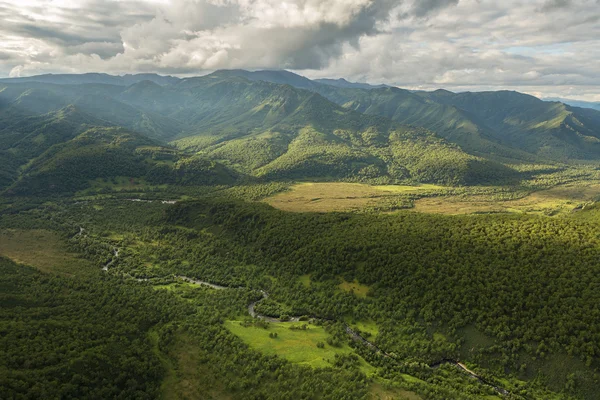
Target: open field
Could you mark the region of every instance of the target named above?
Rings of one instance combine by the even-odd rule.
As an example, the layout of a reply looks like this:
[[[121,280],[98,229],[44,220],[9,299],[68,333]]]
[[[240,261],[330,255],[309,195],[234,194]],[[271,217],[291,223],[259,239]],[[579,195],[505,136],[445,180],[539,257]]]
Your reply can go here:
[[[378,383],[373,383],[371,387],[370,395],[372,400],[421,400],[422,398],[417,394],[413,392],[396,388],[385,388],[382,384]]]
[[[86,274],[94,270],[89,261],[77,257],[77,255],[68,251],[65,244],[55,232],[44,230],[25,230],[5,229],[0,232],[0,255],[9,258],[18,263],[29,265],[37,268],[43,272],[51,272],[65,275]]]
[[[474,187],[461,188],[462,194],[457,194],[445,187],[433,185],[411,186],[374,186],[356,183],[304,183],[293,185],[289,191],[277,194],[264,200],[273,207],[286,211],[302,212],[360,211],[379,207],[383,209],[390,204],[414,201],[413,211],[428,213],[453,214],[487,213],[492,212],[536,213],[550,215],[568,212],[600,196],[600,183],[592,182],[580,182],[538,191],[523,196],[515,191],[513,198],[499,199],[498,188]]]
[[[410,186],[390,185],[378,186],[356,183],[337,183],[302,183],[294,185],[287,191],[265,199],[266,202],[276,208],[287,211],[300,212],[319,212],[360,210],[370,205],[375,205],[379,199],[402,194],[414,194],[445,189],[441,186],[433,185]]]
[[[340,347],[334,347],[327,344],[326,340],[329,336],[323,327],[310,324],[306,330],[292,330],[288,328],[293,325],[300,326],[303,322],[295,323],[288,322],[270,323],[268,329],[254,326],[246,327],[242,326],[240,321],[226,321],[225,326],[232,332],[253,348],[267,355],[276,355],[295,363],[303,364],[318,368],[331,367],[336,354],[348,354],[354,351],[346,344]],[[373,367],[361,358],[361,370],[367,374],[375,371]],[[316,347],[319,342],[326,343],[324,348]],[[276,338],[269,337],[269,333],[278,333]]]
[[[424,198],[415,200],[414,211],[430,213],[453,214],[466,214],[480,212],[519,212],[553,214],[564,212],[569,212],[581,204],[592,200],[600,195],[600,184],[581,185],[570,185],[558,186],[550,189],[534,192],[520,199],[501,201],[495,200],[488,196],[483,195],[465,196],[445,196]]]
[[[370,287],[359,283],[355,280],[354,282],[348,282],[344,280],[339,286],[340,289],[347,292],[351,292],[355,294],[356,296],[364,298],[366,297]]]

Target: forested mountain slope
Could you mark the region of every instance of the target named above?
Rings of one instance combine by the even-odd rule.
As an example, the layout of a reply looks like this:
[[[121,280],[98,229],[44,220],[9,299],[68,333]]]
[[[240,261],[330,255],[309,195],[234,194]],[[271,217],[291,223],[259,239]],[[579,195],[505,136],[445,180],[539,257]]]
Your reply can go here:
[[[93,119],[86,126],[119,126],[165,142],[180,137],[174,143],[185,152],[200,152],[203,157],[223,163],[238,171],[265,180],[298,179],[347,179],[356,181],[375,180],[382,182],[412,181],[452,184],[504,182],[514,178],[514,171],[498,163],[470,155],[423,128],[409,128],[384,117],[363,114],[339,106],[316,93],[287,85],[247,79],[238,71],[219,71],[208,76],[179,80],[175,85],[163,86],[147,80],[128,86],[98,84],[58,85],[34,82],[28,83],[5,84],[0,94],[0,117],[7,121],[7,126],[18,126],[20,122],[34,117],[49,120],[63,107],[73,107]],[[5,134],[19,137],[31,135],[33,131],[13,129]],[[277,75],[284,80],[297,75],[279,71]],[[298,81],[313,82],[300,77]]]
[[[508,143],[492,136],[491,130],[475,115],[453,106],[438,103],[406,90],[391,87],[372,90],[322,87],[320,91],[323,95],[346,108],[352,109],[364,113],[384,116],[403,124],[418,126],[422,126],[435,132],[449,141],[457,144],[467,151],[482,156],[491,156],[500,159],[513,159],[525,161],[532,161],[536,157],[513,147]]]
[[[25,167],[19,180],[6,191],[11,194],[43,194],[49,192],[70,192],[84,188],[89,180],[119,176],[141,177],[148,171],[143,154],[136,154],[136,150],[145,147],[156,146],[154,142],[138,134],[126,131],[122,128],[105,128],[95,127],[89,129],[72,139],[50,147],[38,157],[34,159]]]
[[[419,93],[423,97],[431,99],[439,103],[453,106],[478,116],[490,129],[495,138],[510,143],[514,146],[545,158],[565,161],[569,159],[600,159],[600,112],[592,110],[573,107],[557,102],[545,102],[532,96],[510,91],[484,92],[474,93],[468,92],[455,94],[450,92],[437,91],[430,93]]]
[[[135,107],[119,100],[118,97],[127,87],[101,84],[61,85],[32,82],[30,83],[0,84],[0,123],[6,126],[14,123],[15,119],[54,112],[69,105],[74,105],[78,109],[96,119],[103,120],[105,124],[120,126],[142,133],[150,137],[164,140],[175,136],[187,128],[185,123]]]
[[[232,79],[217,73],[207,77],[184,80],[177,85],[187,87],[198,98],[210,97],[214,102],[202,102],[210,111],[188,116],[188,121],[198,117],[198,127],[204,132],[175,142],[180,148],[198,150],[210,157],[224,162],[243,172],[267,179],[339,178],[359,180],[380,178],[386,181],[412,180],[427,182],[460,183],[506,180],[512,177],[511,170],[501,165],[471,156],[424,129],[408,128],[385,118],[370,116],[342,108],[314,93],[295,89],[287,85],[275,85],[264,82],[251,82],[241,78]]]
[[[70,107],[56,114],[63,118],[44,126],[44,132],[32,138],[33,145],[24,147],[30,151],[19,156],[19,146],[15,146],[5,153],[13,155],[14,162],[5,167],[6,178],[4,182],[5,193],[9,195],[33,195],[68,194],[88,187],[92,181],[99,179],[113,179],[117,177],[140,178],[153,184],[203,185],[232,184],[239,178],[238,174],[218,163],[195,156],[186,156],[171,148],[167,148],[141,134],[127,130],[121,127],[106,127],[84,123],[78,124],[74,118],[79,115],[74,108]],[[50,135],[56,132],[61,132],[67,135],[62,137]],[[45,147],[35,147],[36,142],[44,142]]]
[[[468,93],[454,93],[444,90],[429,92],[412,92],[396,88],[358,88],[321,80],[312,85],[302,82],[301,87],[318,92],[327,98],[347,108],[370,114],[385,116],[401,123],[424,127],[457,144],[470,153],[502,160],[507,159],[526,161],[540,160],[565,162],[574,159],[595,160],[600,159],[600,125],[597,121],[600,116],[600,112],[568,106],[561,103],[544,102],[532,96],[510,91]],[[262,70],[260,74],[244,72],[244,76],[251,74],[252,78],[273,81],[279,80],[277,75]],[[293,85],[299,80],[288,77],[287,83]]]
[[[550,163],[600,159],[600,112],[541,101],[531,96],[513,92],[454,93],[441,90],[433,92],[413,92],[391,87],[362,87],[337,81],[325,84],[285,71],[263,71],[223,70],[205,76],[182,79],[152,76],[113,77],[117,84],[95,83],[76,84],[91,81],[110,82],[106,76],[61,76],[59,80],[70,84],[43,83],[27,79],[0,83],[0,141],[6,154],[7,164],[0,173],[0,179],[4,185],[15,179],[15,165],[24,165],[22,150],[12,149],[10,143],[19,143],[35,156],[59,139],[38,135],[33,120],[58,132],[69,139],[82,132],[73,126],[119,126],[157,140],[164,145],[170,141],[183,151],[222,163],[242,174],[265,180],[305,179],[346,180],[378,182],[432,182],[448,184],[505,183],[515,178],[515,172],[500,163],[541,162]],[[71,106],[89,121],[56,128],[59,113]]]

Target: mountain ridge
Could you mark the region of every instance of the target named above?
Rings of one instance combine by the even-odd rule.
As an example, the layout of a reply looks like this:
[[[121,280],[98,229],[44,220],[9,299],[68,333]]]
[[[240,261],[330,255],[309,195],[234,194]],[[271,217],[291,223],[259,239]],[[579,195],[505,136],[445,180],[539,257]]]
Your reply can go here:
[[[220,70],[204,76],[178,79],[171,84],[162,85],[152,80],[141,79],[128,86],[100,83],[64,84],[20,81],[0,84],[0,121],[5,126],[0,131],[0,143],[6,143],[4,150],[10,166],[1,171],[3,181],[16,179],[14,163],[23,164],[40,155],[39,151],[27,155],[9,146],[15,135],[38,141],[27,148],[33,150],[54,140],[39,135],[31,122],[38,118],[50,134],[57,121],[52,116],[72,113],[91,122],[74,124],[79,127],[118,127],[142,134],[164,146],[168,143],[189,156],[193,155],[222,165],[239,175],[261,180],[297,180],[306,179],[363,181],[377,183],[420,182],[463,184],[511,182],[516,176],[511,164],[540,162],[560,163],[600,159],[600,112],[568,106],[562,103],[548,103],[528,95],[512,91],[454,93],[446,90],[416,92],[394,87],[356,87],[343,80],[337,86],[320,83],[287,71]],[[65,140],[71,140],[77,131],[64,125]]]

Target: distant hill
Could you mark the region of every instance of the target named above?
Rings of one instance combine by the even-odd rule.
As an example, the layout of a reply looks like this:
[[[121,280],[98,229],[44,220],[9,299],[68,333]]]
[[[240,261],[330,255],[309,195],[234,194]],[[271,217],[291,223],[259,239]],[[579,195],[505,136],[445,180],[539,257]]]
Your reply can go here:
[[[209,76],[184,80],[177,85],[178,91],[187,90],[195,100],[202,99],[203,109],[197,106],[190,109],[195,113],[185,116],[189,120],[195,120],[200,132],[173,142],[181,149],[194,150],[243,172],[265,179],[325,179],[380,180],[384,182],[408,180],[445,183],[472,183],[477,180],[490,182],[509,178],[514,171],[500,165],[469,155],[424,129],[407,128],[386,118],[369,116],[338,106],[316,93],[261,81],[249,81],[243,78],[219,71]],[[474,170],[483,171],[476,179]],[[174,112],[181,115],[183,109]]]
[[[79,110],[97,119],[103,120],[105,125],[116,125],[140,132],[150,137],[163,140],[173,137],[187,129],[185,122],[171,119],[164,115],[158,115],[149,110],[143,110],[120,100],[119,97],[128,87],[103,84],[75,84],[61,85],[35,82],[23,83],[0,83],[0,121],[4,120],[8,121],[21,118],[55,112],[69,105],[74,105]],[[149,81],[140,81],[139,85],[151,84],[159,86]]]
[[[213,76],[226,77],[242,77],[252,81],[262,81],[280,84],[286,84],[297,88],[308,89],[314,89],[320,84],[300,75],[284,70],[269,70],[251,71],[241,70],[219,70],[212,74]]]
[[[111,85],[128,86],[146,80],[151,81],[160,85],[169,85],[177,82],[179,78],[171,76],[163,76],[156,74],[129,74],[121,76],[115,76],[102,73],[87,73],[85,74],[48,74],[29,77],[8,78],[0,79],[0,83],[23,83],[34,82],[58,84],[62,85],[85,84],[107,84]]]
[[[387,118],[364,114],[341,107],[313,91],[299,89],[291,85],[267,82],[261,79],[250,80],[235,71],[218,71],[207,76],[183,79],[172,85],[162,86],[147,80],[128,86],[98,84],[62,85],[34,82],[3,85],[4,90],[0,94],[0,118],[5,118],[8,126],[17,127],[39,119],[42,126],[53,126],[58,115],[68,110],[74,115],[84,115],[92,122],[68,125],[73,129],[64,129],[60,140],[40,139],[37,128],[7,130],[3,136],[7,142],[12,137],[27,138],[40,143],[39,149],[20,160],[20,165],[34,157],[52,143],[71,140],[86,127],[122,127],[132,134],[136,132],[163,143],[176,139],[173,144],[188,154],[196,152],[201,159],[209,160],[234,171],[220,174],[234,179],[239,174],[250,175],[262,180],[313,179],[346,180],[379,182],[420,181],[452,184],[482,182],[494,182],[511,178],[514,171],[499,164],[470,155],[424,129],[405,127]],[[192,178],[189,161],[178,161],[178,183],[198,181]],[[268,76],[277,76],[283,79],[294,78],[294,74],[277,72]]]
[[[460,145],[463,149],[472,154],[502,160],[510,160],[533,161],[536,156],[511,147],[508,143],[504,143],[492,135],[489,128],[474,115],[454,106],[440,103],[420,96],[412,92],[402,89],[390,87],[370,90],[358,89],[336,88],[320,89],[323,95],[346,108],[368,114],[381,115],[403,124],[424,127],[436,133],[447,140]]]
[[[384,116],[400,123],[427,128],[472,154],[504,162],[534,161],[553,162],[567,162],[573,160],[600,160],[600,148],[597,142],[600,126],[595,123],[597,117],[579,108],[544,102],[532,96],[509,91],[469,93],[453,93],[445,90],[413,92],[393,87],[373,88],[358,88],[339,80],[328,80],[329,85],[314,80],[312,85],[307,83],[303,77],[287,72],[286,83],[313,91],[346,108],[369,114]],[[271,81],[272,75],[263,70],[261,79]],[[230,75],[243,76],[235,70],[229,71]],[[300,86],[293,83],[302,82]]]
[[[372,89],[388,87],[390,86],[384,84],[378,85],[373,85],[366,83],[350,82],[343,78],[335,79],[322,78],[324,79],[315,79],[314,82],[327,85],[343,88],[366,89]]]
[[[575,107],[584,108],[588,108],[600,111],[600,102],[590,102],[561,98],[542,98],[542,100],[550,102],[561,102],[568,105]]]
[[[572,107],[559,102],[551,103],[542,101],[533,96],[511,91],[450,93],[442,92],[420,93],[423,98],[431,99],[439,103],[456,107],[478,117],[493,137],[515,148],[522,149],[545,159],[564,161],[580,159],[593,160],[600,159],[600,112]]]
[[[6,161],[0,172],[0,185],[5,187],[20,179],[19,170],[53,146],[69,142],[90,129],[119,129],[152,141],[154,147],[173,145],[179,149],[169,168],[158,166],[151,175],[156,179],[181,184],[234,181],[243,175],[262,180],[344,180],[374,182],[432,182],[449,184],[514,182],[517,173],[506,164],[522,162],[568,162],[600,159],[600,112],[556,102],[547,102],[514,91],[453,93],[448,91],[414,92],[393,87],[367,87],[341,80],[314,81],[287,71],[263,71],[221,70],[205,76],[171,80],[170,85],[144,79],[129,85],[98,83],[74,83],[86,75],[60,76],[70,84],[27,81],[0,82],[0,150]],[[192,178],[193,171],[201,171],[214,179]]]
[[[457,93],[441,90],[430,92],[412,92],[396,88],[385,88],[369,90],[336,88],[332,89],[319,88],[319,92],[329,99],[347,108],[370,114],[385,116],[401,123],[424,127],[435,132],[449,141],[457,144],[470,153],[503,161],[550,161],[567,162],[571,160],[600,160],[600,125],[596,122],[600,112],[571,107],[561,103],[548,103],[531,96],[515,92],[502,91],[498,92]]]

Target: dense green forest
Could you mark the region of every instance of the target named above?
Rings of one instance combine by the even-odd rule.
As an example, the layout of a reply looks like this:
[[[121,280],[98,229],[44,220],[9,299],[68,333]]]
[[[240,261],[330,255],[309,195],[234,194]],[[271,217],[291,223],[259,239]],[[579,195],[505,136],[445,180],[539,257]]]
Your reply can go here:
[[[325,80],[313,81],[288,72],[232,70],[186,79],[155,76],[63,75],[0,81],[0,398],[243,399],[596,399],[600,390],[600,238],[598,114],[512,92],[461,93],[419,92]]]
[[[10,312],[17,303],[35,315],[43,305],[48,320],[82,319],[81,324],[137,313],[122,329],[128,329],[140,338],[131,346],[146,353],[155,377],[128,370],[125,380],[148,395],[157,392],[156,380],[170,383],[191,371],[173,372],[181,362],[180,345],[193,346],[197,354],[196,368],[211,376],[208,390],[243,398],[287,398],[291,395],[312,398],[331,393],[330,398],[369,398],[375,385],[384,385],[390,392],[406,390],[426,398],[479,398],[496,394],[492,386],[502,387],[515,398],[562,398],[546,390],[577,398],[593,398],[598,382],[599,304],[597,296],[598,212],[593,208],[569,217],[493,215],[447,217],[406,212],[399,214],[289,214],[261,205],[216,197],[170,205],[159,202],[145,203],[122,200],[97,200],[78,204],[68,201],[4,214],[0,221],[4,229],[49,229],[60,233],[72,249],[98,266],[97,275],[85,278],[46,277],[36,272],[18,273],[14,264],[4,261],[7,277],[3,308]],[[269,292],[269,300],[258,304],[257,312],[276,317],[307,315],[319,324],[330,320],[347,323],[392,357],[385,357],[351,338],[341,326],[331,325],[325,346],[348,346],[376,372],[350,359],[336,357],[325,371],[263,356],[226,329],[224,321],[248,319],[246,305],[260,298],[258,289]],[[428,366],[445,359],[463,359],[493,386],[473,380],[449,364],[436,369]],[[173,277],[182,275],[238,289],[218,291],[186,284]],[[44,293],[75,284],[56,302],[71,304],[66,312],[45,302]],[[111,315],[110,303],[90,313],[101,297],[130,307]],[[342,290],[340,283],[354,281],[366,288],[366,296]],[[68,390],[68,381],[57,385],[39,383],[36,390]],[[13,330],[5,343],[27,340]],[[26,383],[35,380],[21,369],[21,379]],[[52,366],[59,368],[61,357],[50,356]],[[109,344],[101,343],[94,346],[101,354]],[[100,268],[110,262],[109,272],[101,273]],[[7,324],[16,315],[7,313],[4,318]],[[21,391],[34,390],[24,382]],[[62,357],[76,359],[76,351]],[[266,323],[264,337],[273,329]],[[21,393],[11,386],[11,396]],[[116,259],[112,253],[115,247],[120,250]]]

